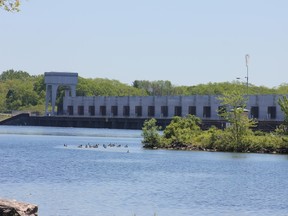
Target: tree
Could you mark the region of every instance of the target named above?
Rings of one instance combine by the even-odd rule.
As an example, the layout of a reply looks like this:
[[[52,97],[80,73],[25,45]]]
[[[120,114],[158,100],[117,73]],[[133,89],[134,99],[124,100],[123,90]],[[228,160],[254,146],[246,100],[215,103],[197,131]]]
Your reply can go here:
[[[287,83],[283,83],[277,87],[277,92],[275,93],[280,94],[284,95],[288,93],[288,84]]]
[[[252,133],[251,128],[256,126],[256,121],[253,119],[249,119],[247,111],[245,109],[247,101],[247,97],[245,97],[240,91],[227,92],[217,98],[221,101],[221,107],[219,111],[219,115],[230,123],[230,126],[225,129],[229,138],[232,150],[237,151],[242,151],[246,148],[243,144],[243,140],[245,136]]]
[[[286,134],[288,130],[288,98],[285,96],[283,96],[281,100],[281,98],[278,99],[278,103],[281,109],[284,114],[284,127],[283,129]]]
[[[152,81],[152,82],[145,80],[135,80],[133,83],[133,87],[144,90],[150,95],[158,95],[156,96],[163,95],[171,95],[171,94],[173,91],[173,87],[170,81],[162,81],[164,80]]]
[[[21,80],[13,79],[15,80],[9,80],[6,85],[10,87],[7,91],[6,96],[6,107],[8,111],[16,110],[20,110],[25,107],[30,106],[34,106],[38,104],[39,100],[39,96],[33,89],[33,83],[32,81],[28,81],[24,82]]]
[[[120,82],[117,80],[112,80],[100,78],[91,79],[87,79],[80,77],[79,76],[76,90],[78,96],[142,96],[147,94],[142,90],[128,85]]]
[[[9,88],[5,86],[7,85],[1,82],[0,83],[0,113],[3,112],[7,111],[6,110],[6,100],[7,88]]]
[[[28,72],[23,71],[19,70],[21,71],[15,71],[12,69],[5,71],[0,75],[0,81],[4,81],[8,80],[19,79],[24,81],[25,80],[31,77]]]
[[[153,118],[149,120],[145,120],[142,130],[142,137],[144,138],[142,142],[144,148],[149,148],[160,147],[160,137],[159,133],[160,127],[156,125],[157,120]]]
[[[188,116],[184,117],[175,116],[170,123],[165,129],[163,133],[164,142],[169,145],[181,147],[189,145],[193,143],[193,138],[197,136],[201,131],[200,127],[201,119],[193,115],[186,115]]]
[[[4,8],[7,11],[19,11],[20,1],[21,0],[0,0],[0,7]]]
[[[45,104],[46,88],[46,87],[44,79],[44,75],[37,75],[39,76],[34,76],[34,80],[33,89],[39,97],[39,99],[38,103],[42,103]]]

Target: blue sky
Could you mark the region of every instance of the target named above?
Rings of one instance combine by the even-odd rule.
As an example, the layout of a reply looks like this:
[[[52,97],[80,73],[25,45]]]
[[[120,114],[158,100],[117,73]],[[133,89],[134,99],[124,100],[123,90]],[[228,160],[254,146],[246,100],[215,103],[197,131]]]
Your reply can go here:
[[[134,80],[169,80],[175,85],[194,85],[202,83],[214,82],[235,81],[236,77],[240,77],[245,81],[246,72],[245,55],[250,54],[249,71],[249,80],[252,84],[270,87],[276,87],[287,82],[288,72],[288,0],[244,0],[240,1],[222,0],[147,0],[143,1],[131,0],[88,0],[84,1],[68,0],[28,0],[22,2],[21,13],[8,13],[3,10],[0,11],[1,29],[0,72],[10,69],[26,71],[33,75],[42,74],[47,71],[55,71],[78,72],[80,76],[87,78],[102,78],[115,79],[131,85]]]

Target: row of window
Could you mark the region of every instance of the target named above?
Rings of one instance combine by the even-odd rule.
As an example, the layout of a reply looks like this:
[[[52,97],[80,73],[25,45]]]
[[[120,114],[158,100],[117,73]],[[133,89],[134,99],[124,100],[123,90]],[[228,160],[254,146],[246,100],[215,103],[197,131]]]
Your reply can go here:
[[[267,111],[269,119],[276,119],[276,107],[274,106],[269,106]],[[259,118],[259,107],[257,106],[252,106],[250,112],[250,116],[254,118]],[[210,118],[211,116],[211,107],[209,106],[204,106],[203,109],[203,117],[206,118]],[[143,110],[142,106],[135,106],[135,117],[139,117],[143,116]],[[149,117],[154,117],[155,115],[155,106],[148,106],[147,115]],[[174,116],[182,116],[182,107],[180,106],[175,106],[174,109]],[[161,106],[161,116],[164,117],[168,117],[168,106]],[[107,107],[105,106],[100,106],[99,108],[99,112],[101,116],[106,116],[107,114]],[[123,116],[129,117],[130,115],[130,106],[123,106]],[[111,106],[111,115],[113,116],[117,116],[119,115],[118,110],[118,106]],[[195,115],[196,115],[196,106],[189,106],[188,109],[188,114]],[[95,106],[89,106],[88,111],[90,116],[95,116]],[[77,114],[80,115],[84,115],[84,106],[78,106]],[[68,115],[74,115],[74,111],[73,106],[68,106],[67,113],[68,111]],[[220,106],[218,108],[218,113],[222,112],[226,109]]]
[[[135,114],[138,118],[139,117],[143,116],[143,110],[142,106],[135,106]],[[148,108],[147,113],[149,117],[154,117],[155,115],[155,106],[148,106]],[[99,112],[101,116],[106,116],[107,114],[107,107],[105,106],[100,106],[99,108]],[[168,106],[161,106],[161,113],[163,117],[168,117]],[[182,107],[180,106],[175,106],[174,115],[177,116],[181,116],[182,114]],[[123,106],[123,116],[130,116],[130,106]],[[118,116],[118,106],[111,106],[111,115],[114,116]],[[89,106],[88,111],[90,116],[95,116],[95,106]],[[196,106],[190,106],[188,112],[188,113],[192,115],[196,115]],[[204,107],[205,116],[210,117],[211,115],[211,108],[209,107]],[[78,106],[77,113],[79,115],[84,115],[84,106]],[[67,111],[69,115],[74,115],[74,111],[73,106],[68,106],[68,107]]]
[[[276,106],[269,106],[267,109],[268,118],[271,119],[276,119]],[[250,115],[251,113],[251,117],[256,118],[256,119],[259,118],[259,107],[257,106],[252,106],[251,108]]]

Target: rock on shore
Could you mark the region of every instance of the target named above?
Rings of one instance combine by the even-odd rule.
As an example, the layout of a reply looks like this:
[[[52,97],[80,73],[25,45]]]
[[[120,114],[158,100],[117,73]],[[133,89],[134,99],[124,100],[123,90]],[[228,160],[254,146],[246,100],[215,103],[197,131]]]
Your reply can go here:
[[[19,202],[15,200],[0,199],[0,216],[38,216],[38,206],[31,204],[27,203]]]

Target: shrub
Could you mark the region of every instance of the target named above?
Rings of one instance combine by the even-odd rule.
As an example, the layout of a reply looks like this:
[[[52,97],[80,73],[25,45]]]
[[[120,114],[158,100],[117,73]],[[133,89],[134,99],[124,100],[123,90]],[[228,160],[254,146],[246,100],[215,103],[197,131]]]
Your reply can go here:
[[[145,121],[142,129],[142,134],[141,134],[143,137],[144,138],[142,142],[143,143],[143,147],[148,148],[161,147],[160,141],[160,137],[159,133],[160,127],[156,125],[157,120],[153,118],[149,120],[147,120]]]

